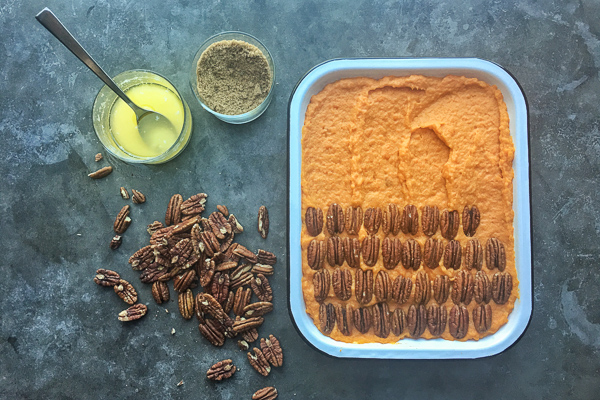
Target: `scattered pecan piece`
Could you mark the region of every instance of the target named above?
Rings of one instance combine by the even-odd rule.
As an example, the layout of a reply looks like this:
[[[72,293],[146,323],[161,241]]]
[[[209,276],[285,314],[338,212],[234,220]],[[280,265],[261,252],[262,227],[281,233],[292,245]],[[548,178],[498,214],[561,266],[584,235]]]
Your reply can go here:
[[[418,212],[417,208],[413,205],[406,205],[403,210],[403,211],[400,223],[400,227],[403,233],[407,234],[416,235],[418,231],[419,223],[419,219]]]
[[[396,235],[399,233],[400,229],[401,217],[396,204],[392,203],[388,205],[387,209],[383,211],[382,224],[382,229],[385,234],[389,234]]]
[[[405,312],[400,308],[396,308],[390,315],[390,329],[392,333],[396,336],[401,335],[406,328],[407,324],[407,320]]]
[[[383,264],[385,268],[390,270],[395,268],[399,263],[401,259],[402,251],[402,244],[399,238],[391,238],[387,237],[383,240],[382,247],[382,252]]]
[[[387,301],[391,297],[392,293],[392,282],[387,272],[381,269],[376,276],[374,287],[374,294],[377,301],[382,302]]]
[[[233,363],[231,359],[226,359],[215,364],[210,367],[206,374],[208,379],[215,381],[219,381],[230,378],[236,371],[236,367]]]
[[[375,265],[378,259],[379,253],[380,241],[379,237],[373,235],[369,235],[364,238],[362,244],[361,251],[364,263],[368,266],[371,267]]]
[[[418,271],[415,277],[415,285],[414,302],[417,306],[418,304],[424,305],[428,303],[431,297],[431,282],[427,274],[423,271]]]
[[[361,333],[364,333],[368,332],[372,324],[372,315],[370,307],[359,307],[359,308],[352,310],[352,314],[355,328]]]
[[[465,235],[469,237],[474,236],[478,227],[480,223],[480,213],[478,208],[475,204],[470,208],[467,206],[464,207],[462,216],[463,230]]]
[[[323,333],[327,335],[331,333],[335,325],[336,321],[336,312],[334,304],[327,304],[323,303],[320,305],[319,312],[320,328]]]
[[[217,211],[210,214],[208,220],[211,227],[213,233],[217,238],[222,240],[226,238],[226,236],[232,233],[232,228],[228,221],[222,213]]]
[[[476,306],[473,310],[473,324],[478,333],[483,333],[490,329],[492,324],[492,310],[490,304],[483,304]]]
[[[154,222],[150,224],[147,226],[147,230],[148,234],[152,236],[154,233],[163,228],[164,228],[164,224],[162,222],[158,221],[154,221]]]
[[[224,205],[217,205],[216,207],[218,211],[222,213],[225,217],[227,217],[229,216],[229,212],[227,207]]]
[[[364,226],[367,231],[371,236],[377,233],[380,227],[382,220],[382,209],[378,208],[367,208],[364,214]]]
[[[343,241],[344,258],[349,266],[352,268],[358,268],[360,265],[360,261],[361,245],[359,240],[356,238],[345,237]]]
[[[333,289],[335,294],[340,300],[344,301],[348,300],[351,296],[352,292],[352,276],[351,271],[347,269],[335,268],[335,269],[332,275],[332,281]]]
[[[403,304],[407,302],[411,294],[413,284],[410,278],[399,275],[394,281],[392,287],[392,300],[399,304]]]
[[[427,309],[427,325],[430,332],[433,336],[440,336],[445,330],[447,322],[447,311],[446,307],[434,304]]]
[[[170,300],[170,295],[169,288],[166,282],[157,281],[152,284],[152,290],[151,288],[152,295],[157,304],[161,304]]]
[[[124,187],[120,187],[120,194],[123,199],[129,199],[130,197],[130,196],[126,188]]]
[[[122,237],[119,235],[115,235],[111,240],[109,247],[110,249],[115,250],[119,248],[121,246],[122,242]]]
[[[237,341],[238,348],[243,351],[247,351],[249,349],[249,345],[248,342],[242,339]]]
[[[445,268],[450,269],[458,270],[460,268],[462,257],[462,250],[461,246],[459,242],[455,240],[450,240],[447,244],[445,249],[444,256],[444,264]]]
[[[422,225],[423,233],[427,236],[431,236],[435,234],[438,228],[439,224],[439,210],[437,206],[425,206],[422,210]]]
[[[307,261],[310,268],[314,270],[317,270],[321,268],[326,254],[325,242],[317,239],[313,239],[309,244],[307,251]]]
[[[187,289],[185,292],[179,293],[178,298],[178,307],[181,314],[185,319],[191,319],[194,314],[195,308],[194,296],[191,289]]]
[[[277,263],[277,258],[275,254],[271,252],[265,250],[259,249],[257,253],[257,262],[261,264],[273,265]]]
[[[482,247],[479,241],[475,238],[470,240],[465,247],[465,266],[470,270],[472,269],[481,270],[484,256]]]
[[[486,264],[488,269],[492,270],[497,268],[501,272],[505,270],[506,264],[506,259],[505,248],[502,242],[496,238],[491,238],[487,240],[486,249]]]
[[[132,199],[133,203],[138,204],[140,204],[145,203],[146,199],[145,195],[139,191],[134,189],[132,189]]]
[[[459,216],[458,211],[454,210],[452,211],[444,210],[441,215],[440,220],[440,224],[441,232],[442,236],[448,240],[453,240],[456,236],[458,232],[459,224]]]
[[[273,300],[272,289],[267,278],[262,274],[257,274],[251,282],[251,287],[256,296],[263,302],[269,302]]]
[[[245,307],[249,304],[251,298],[252,292],[250,288],[245,289],[242,287],[238,287],[235,293],[233,308],[234,313],[239,316],[244,315],[244,311]]]
[[[120,312],[118,316],[119,321],[126,322],[137,320],[143,317],[147,312],[147,306],[143,304],[135,304],[127,309]]]
[[[98,162],[102,160],[103,159],[103,155],[101,153],[97,153],[95,156],[95,162]]]
[[[217,347],[223,346],[225,339],[224,331],[223,326],[215,320],[210,319],[199,322],[199,330],[202,335],[213,345]]]
[[[96,274],[94,278],[94,282],[100,286],[109,287],[113,287],[118,284],[119,284],[120,280],[120,275],[116,272],[111,270],[105,269],[99,268],[101,269],[97,269]]]
[[[107,166],[89,174],[87,176],[93,179],[99,179],[103,178],[107,176],[111,173],[113,169],[111,166]]]
[[[328,233],[332,236],[343,232],[345,227],[345,223],[344,212],[341,206],[337,203],[333,203],[329,206],[326,218],[326,225]]]
[[[165,225],[169,226],[170,225],[175,225],[181,221],[182,207],[183,200],[181,194],[174,194],[170,199],[167,208],[165,216]]]
[[[423,256],[423,264],[427,267],[431,269],[437,268],[442,257],[444,253],[444,249],[442,241],[440,239],[430,238],[425,242]]]
[[[336,312],[335,310],[336,316],[338,329],[342,334],[346,336],[350,335],[352,331],[353,319],[353,314],[351,309],[349,305],[335,305]]]
[[[314,237],[319,235],[322,231],[323,225],[323,213],[320,208],[308,207],[305,213],[305,223],[307,231],[309,235]]]
[[[420,337],[424,332],[427,326],[427,316],[426,310],[424,305],[411,305],[409,308],[407,318],[407,326],[410,337],[416,338]]]
[[[116,217],[113,227],[114,231],[118,234],[122,234],[126,231],[129,226],[131,222],[131,218],[129,217],[130,211],[130,205],[124,205]]]
[[[495,303],[500,305],[505,304],[509,300],[512,290],[513,285],[512,276],[508,273],[505,272],[495,273],[492,279],[492,297]]]
[[[457,339],[461,339],[465,337],[468,331],[469,321],[469,315],[468,311],[465,306],[461,305],[454,305],[450,311],[448,322],[449,326],[449,331],[452,336]]]
[[[204,193],[199,193],[192,196],[183,202],[181,197],[177,200],[178,202],[181,214],[186,215],[194,215],[201,214],[205,210],[205,206],[207,195]],[[172,223],[176,223],[180,221],[176,221]]]
[[[475,301],[479,304],[483,303],[488,304],[492,297],[492,285],[487,275],[482,271],[478,271],[475,276],[474,291],[474,297]]]
[[[331,277],[329,271],[326,269],[321,269],[323,270],[316,271],[313,276],[314,295],[316,302],[322,303],[328,296],[331,284]]]
[[[211,287],[210,291],[212,296],[222,305],[224,305],[228,298],[230,286],[230,279],[229,274],[220,272],[216,272],[213,277],[211,283]]]
[[[402,248],[401,263],[405,269],[411,269],[418,270],[421,263],[421,249],[420,245],[416,240],[412,239],[408,239],[403,243]]]
[[[260,327],[264,321],[264,318],[260,317],[254,317],[246,318],[242,317],[242,318],[239,317],[233,322],[232,329],[233,334],[237,334],[253,329]]]
[[[234,254],[245,259],[250,263],[254,263],[258,262],[257,255],[252,252],[245,247],[241,245],[238,244],[234,250],[233,251]]]
[[[454,278],[452,292],[451,296],[452,300],[455,304],[460,304],[462,303],[466,305],[470,304],[473,296],[474,286],[474,280],[472,275],[462,269]]]
[[[137,292],[131,284],[127,280],[120,279],[118,283],[113,286],[115,293],[126,303],[132,305],[137,302],[138,298]]]
[[[259,208],[257,222],[257,227],[258,231],[263,239],[266,239],[268,235],[269,229],[269,216],[267,208],[264,205]]]
[[[390,322],[390,312],[387,303],[383,302],[384,303],[378,303],[372,306],[373,324],[374,331],[375,335],[379,337],[384,338],[388,337],[391,329]]]
[[[373,271],[369,269],[369,270],[364,271],[361,269],[357,269],[355,275],[355,296],[358,302],[363,305],[367,304],[371,301],[373,294]]]
[[[347,233],[351,235],[357,235],[361,228],[363,221],[363,213],[362,209],[359,205],[358,207],[349,207],[346,209],[345,220],[345,228]]]
[[[199,268],[198,272],[200,285],[204,287],[208,286],[212,280],[215,273],[215,261],[209,258],[207,258],[199,264]]]
[[[264,376],[268,376],[271,370],[269,363],[260,349],[253,347],[254,354],[248,352],[247,355],[250,365],[259,373]]]
[[[232,214],[230,214],[228,218],[228,221],[232,228],[232,232],[238,234],[236,233],[241,233],[244,231],[243,227],[239,222],[237,218]]]
[[[344,261],[344,253],[343,242],[341,238],[337,236],[333,236],[328,238],[327,243],[327,259],[329,264],[333,267],[342,265]]]
[[[436,302],[441,305],[445,303],[449,297],[451,284],[449,277],[445,275],[436,275],[433,285],[433,296]]]
[[[242,311],[242,315],[246,318],[262,316],[272,311],[273,311],[273,304],[270,302],[254,302],[256,303],[251,303],[244,307]]]
[[[274,367],[281,367],[283,364],[283,354],[282,349],[278,340],[274,335],[269,335],[269,338],[267,339],[262,338],[260,342],[260,346],[263,353],[265,357],[270,363]]]
[[[278,394],[277,389],[273,387],[265,387],[255,392],[252,397],[252,400],[273,400],[277,398]]]

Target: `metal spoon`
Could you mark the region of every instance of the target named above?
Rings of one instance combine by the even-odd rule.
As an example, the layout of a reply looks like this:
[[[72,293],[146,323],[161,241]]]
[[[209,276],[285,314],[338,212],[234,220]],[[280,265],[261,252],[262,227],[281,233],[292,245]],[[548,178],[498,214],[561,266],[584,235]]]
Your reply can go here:
[[[72,35],[54,14],[51,10],[46,7],[36,15],[36,19],[94,73],[116,94],[133,110],[136,116],[139,133],[143,140],[148,138],[151,130],[156,132],[157,128],[168,130],[174,132],[175,128],[169,119],[163,115],[157,112],[137,106],[115,83],[93,59]]]

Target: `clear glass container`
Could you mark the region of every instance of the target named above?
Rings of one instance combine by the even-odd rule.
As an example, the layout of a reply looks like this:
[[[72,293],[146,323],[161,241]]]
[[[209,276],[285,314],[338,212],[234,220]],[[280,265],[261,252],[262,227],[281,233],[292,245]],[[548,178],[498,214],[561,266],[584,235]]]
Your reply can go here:
[[[192,91],[202,107],[209,112],[218,118],[228,123],[235,124],[243,124],[254,120],[264,113],[271,101],[273,96],[275,80],[275,69],[272,57],[267,48],[256,38],[251,35],[241,32],[231,31],[217,34],[209,38],[201,45],[194,58],[190,72],[189,81]],[[255,46],[261,51],[267,60],[271,73],[271,83],[268,95],[261,104],[252,110],[242,114],[234,115],[223,114],[215,111],[206,105],[198,91],[197,84],[197,64],[202,54],[210,45],[225,40],[240,40]]]
[[[174,107],[180,107],[183,112],[183,122],[173,144],[164,150],[161,154],[145,155],[135,151],[135,146],[130,143],[126,146],[118,137],[115,127],[111,125],[113,118],[119,107],[117,100],[124,105],[125,103],[111,90],[107,86],[103,86],[94,101],[92,113],[93,125],[97,135],[108,153],[128,163],[159,164],[169,161],[181,153],[187,145],[190,139],[192,131],[192,119],[190,110],[186,102],[171,82],[159,74],[145,70],[130,70],[121,73],[113,78],[115,82],[126,94],[130,95],[132,90],[138,89],[144,85],[158,85],[161,90],[165,90],[169,97],[175,101]],[[160,107],[151,107],[155,111],[163,113]],[[144,107],[143,102],[140,106]]]

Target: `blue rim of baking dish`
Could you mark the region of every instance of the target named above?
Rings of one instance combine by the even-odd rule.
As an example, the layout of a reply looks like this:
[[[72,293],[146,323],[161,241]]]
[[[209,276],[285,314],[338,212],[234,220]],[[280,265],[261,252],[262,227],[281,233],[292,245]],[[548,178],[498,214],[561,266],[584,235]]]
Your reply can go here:
[[[287,241],[288,309],[293,325],[305,342],[317,350],[332,357],[390,359],[459,359],[480,358],[499,354],[515,344],[527,329],[533,310],[533,262],[531,228],[531,165],[529,125],[529,108],[523,89],[515,77],[505,68],[496,63],[478,58],[341,58],[328,60],[313,67],[298,82],[291,93],[288,104],[287,215]],[[513,121],[516,115],[509,114],[511,121],[519,124],[511,134],[515,143],[515,160],[527,163],[527,167],[516,169],[513,186],[526,184],[528,188],[516,188],[517,197],[513,195],[513,210],[519,206],[526,218],[515,218],[515,250],[520,293],[508,322],[494,334],[477,341],[449,341],[442,339],[403,339],[396,343],[386,344],[373,343],[357,344],[336,341],[320,332],[306,312],[301,287],[298,299],[294,298],[293,284],[302,285],[292,279],[292,262],[301,261],[301,255],[292,260],[292,256],[298,252],[300,242],[291,243],[292,235],[292,159],[297,163],[294,171],[301,171],[300,158],[292,156],[292,109],[297,92],[306,81],[310,79],[307,89],[329,74],[336,71],[330,64],[344,64],[342,76],[326,82],[316,93],[328,83],[347,77],[421,74],[427,76],[462,75],[471,76],[485,74],[504,84],[509,93],[501,90],[506,101],[507,93],[515,104],[517,121]],[[421,344],[430,342],[441,345],[440,349],[427,349]],[[497,84],[493,79],[477,77],[489,84]],[[300,107],[300,115],[306,110]],[[387,70],[399,70],[394,72],[383,72]],[[301,139],[301,125],[299,135],[297,140]],[[501,341],[495,340],[502,335]],[[300,264],[300,280],[302,273]],[[300,323],[297,318],[304,319]]]

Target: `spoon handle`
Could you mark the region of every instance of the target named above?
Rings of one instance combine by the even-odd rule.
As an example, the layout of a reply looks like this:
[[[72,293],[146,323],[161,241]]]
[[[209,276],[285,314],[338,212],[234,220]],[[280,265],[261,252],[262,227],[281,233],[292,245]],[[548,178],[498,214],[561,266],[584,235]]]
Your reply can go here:
[[[135,111],[136,115],[140,115],[145,112],[132,102],[129,98],[115,83],[95,61],[72,35],[49,8],[46,7],[36,15],[36,19],[81,61],[93,72],[111,89]]]

